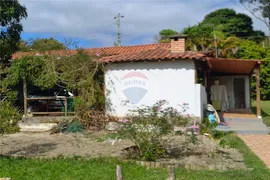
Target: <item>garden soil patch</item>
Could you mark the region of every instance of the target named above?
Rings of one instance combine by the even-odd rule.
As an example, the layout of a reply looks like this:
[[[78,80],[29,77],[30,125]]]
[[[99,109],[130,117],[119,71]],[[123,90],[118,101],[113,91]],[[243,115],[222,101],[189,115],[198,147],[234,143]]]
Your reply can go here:
[[[37,133],[21,133],[23,132],[9,135],[4,135],[0,140],[0,153],[5,156],[26,157],[39,157],[50,158],[60,156],[70,157],[77,156],[89,157],[110,156],[114,156],[122,149],[133,145],[130,141],[126,140],[117,141],[112,146],[112,140],[109,141],[109,138],[106,138],[106,132],[97,132],[81,134],[74,133],[64,134]]]
[[[18,133],[9,135],[5,135],[1,138],[0,145],[0,153],[5,156],[24,157],[32,157],[51,158],[60,156],[69,157],[80,156],[88,158],[97,157],[108,157],[114,156],[126,159],[124,150],[135,145],[129,140],[117,140],[110,138],[107,131],[100,131],[98,132],[86,133],[82,134],[78,133],[58,134],[42,133]],[[170,157],[163,159],[157,159],[158,164],[170,165],[174,165],[178,167],[184,167],[187,169],[200,169],[223,170],[246,169],[243,156],[235,149],[222,148],[214,141],[207,138],[199,137],[199,141],[194,145],[192,144],[186,145],[186,137],[171,135],[163,138],[163,142]]]

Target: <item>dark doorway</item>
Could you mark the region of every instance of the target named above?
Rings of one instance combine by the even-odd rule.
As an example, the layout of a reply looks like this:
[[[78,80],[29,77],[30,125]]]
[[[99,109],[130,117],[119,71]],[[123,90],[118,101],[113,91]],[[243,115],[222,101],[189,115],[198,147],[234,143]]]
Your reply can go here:
[[[246,108],[245,97],[245,79],[234,79],[234,108],[237,109],[242,109]]]

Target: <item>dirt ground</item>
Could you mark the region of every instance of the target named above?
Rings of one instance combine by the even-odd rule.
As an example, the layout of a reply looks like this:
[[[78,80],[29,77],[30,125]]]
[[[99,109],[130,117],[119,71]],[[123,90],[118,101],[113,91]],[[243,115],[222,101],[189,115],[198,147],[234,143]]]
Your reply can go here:
[[[88,158],[97,157],[110,157],[115,156],[125,158],[128,152],[122,150],[135,144],[130,141],[125,139],[116,140],[117,134],[108,133],[107,131],[100,131],[98,132],[89,132],[81,134],[79,133],[58,134],[42,133],[18,133],[4,136],[0,138],[0,154],[8,156],[23,157],[30,157],[51,158],[60,156],[69,157],[79,156]],[[186,136],[169,135],[163,137],[166,152],[170,155],[170,158],[162,159],[157,160],[160,162],[174,164],[180,164],[184,167],[190,169],[200,169],[223,170],[242,169],[246,169],[243,156],[235,149],[229,149],[220,147],[216,142],[210,139],[200,136],[199,135],[197,144],[192,144],[186,145]]]
[[[4,155],[13,156],[36,157],[44,157],[49,158],[56,157],[60,155],[65,156],[81,156],[88,157],[111,156],[117,156],[122,149],[133,145],[130,141],[126,140],[119,140],[114,143],[112,138],[108,137],[107,133],[103,132],[97,132],[81,134],[61,134],[39,133],[23,133],[21,132],[16,134],[6,135],[0,138],[0,154]]]

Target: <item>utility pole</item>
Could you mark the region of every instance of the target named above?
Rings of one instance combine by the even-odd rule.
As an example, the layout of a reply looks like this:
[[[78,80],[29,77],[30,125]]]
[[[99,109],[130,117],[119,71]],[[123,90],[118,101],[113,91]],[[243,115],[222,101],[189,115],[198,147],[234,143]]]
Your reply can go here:
[[[121,34],[120,23],[121,23],[120,19],[125,17],[119,13],[118,14],[118,15],[113,18],[116,19],[118,28],[118,34],[117,32],[118,38],[117,45],[120,46],[121,46]]]
[[[218,52],[217,45],[217,41],[215,29],[214,30],[214,37],[215,51],[215,57],[218,58]]]

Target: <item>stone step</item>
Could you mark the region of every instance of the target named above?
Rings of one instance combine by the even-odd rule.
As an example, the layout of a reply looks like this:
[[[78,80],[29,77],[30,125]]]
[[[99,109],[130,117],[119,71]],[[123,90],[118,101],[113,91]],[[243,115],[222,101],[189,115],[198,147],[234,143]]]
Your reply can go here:
[[[58,124],[56,123],[44,123],[28,122],[19,122],[18,124],[20,128],[20,131],[23,132],[44,132],[49,131]]]
[[[221,118],[220,117],[221,121],[230,122],[236,122],[234,121],[241,122],[263,122],[263,119],[258,119],[244,118],[232,118],[224,117],[226,118]]]
[[[24,117],[22,118],[22,122],[27,123],[56,123],[66,120],[71,120],[75,117],[71,116],[41,116],[35,117],[36,116],[32,117]]]

